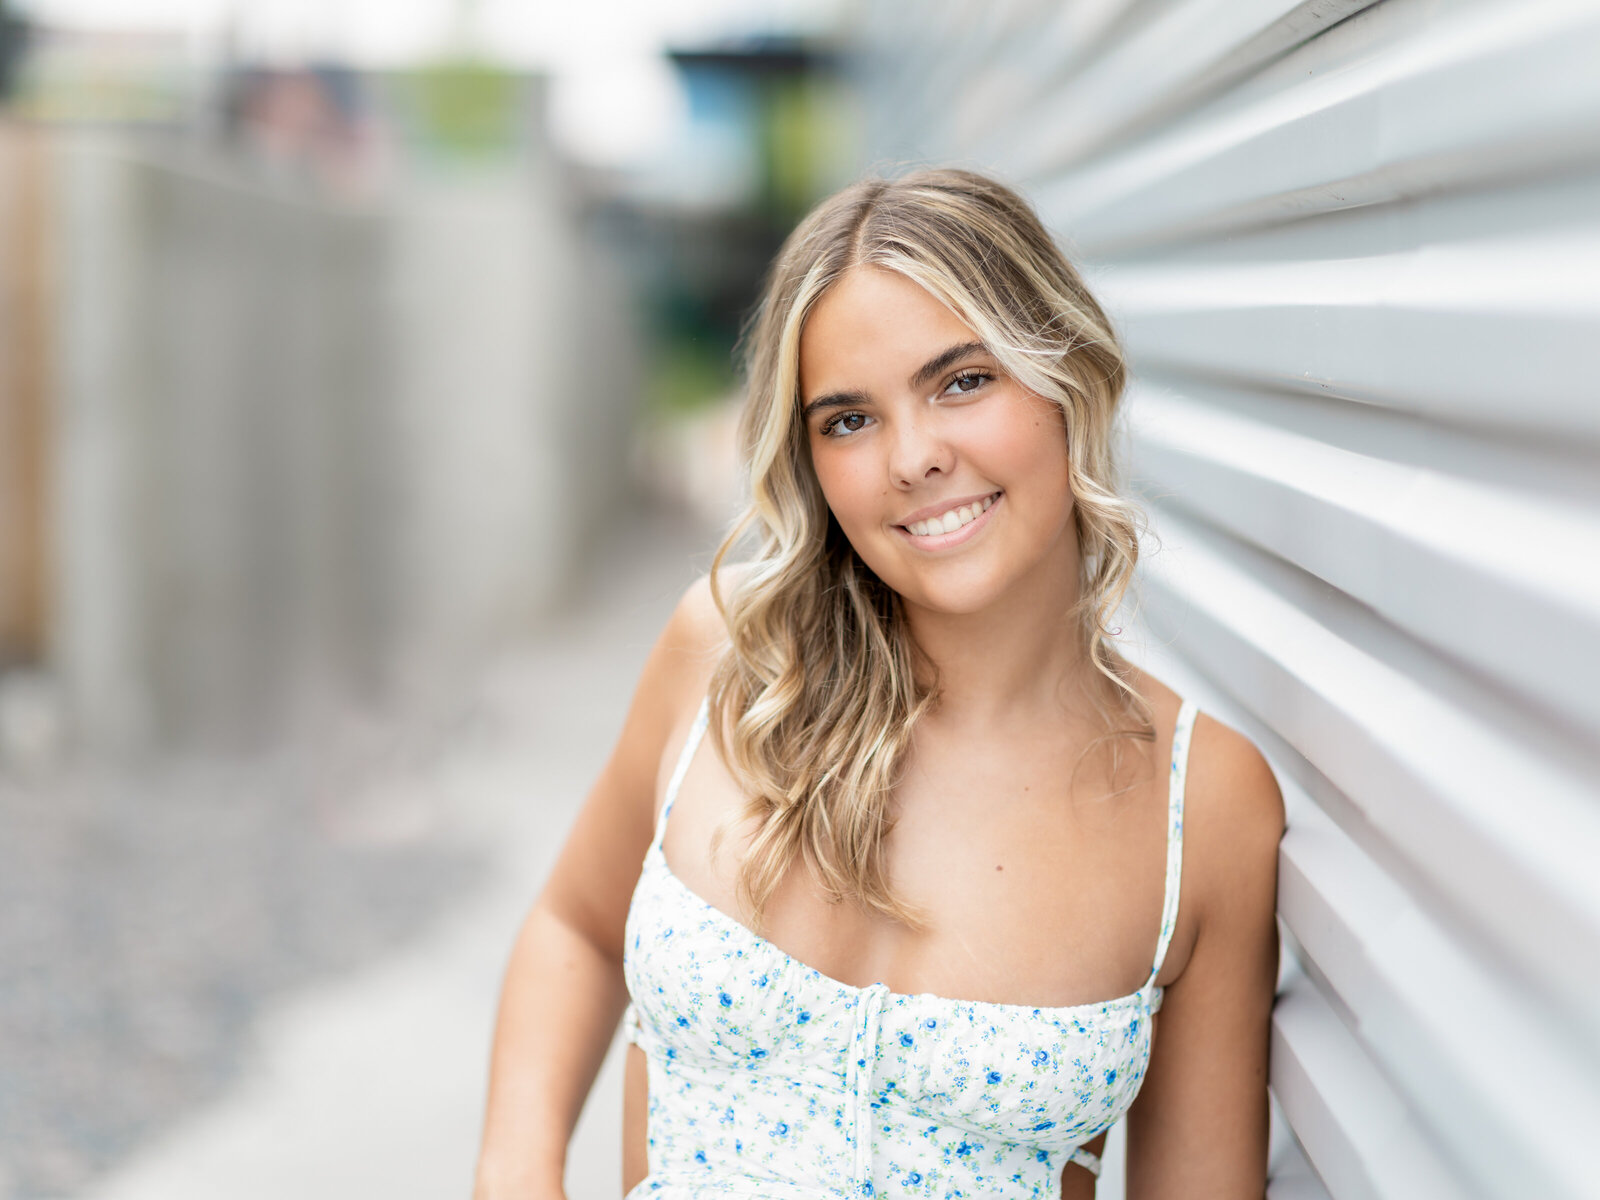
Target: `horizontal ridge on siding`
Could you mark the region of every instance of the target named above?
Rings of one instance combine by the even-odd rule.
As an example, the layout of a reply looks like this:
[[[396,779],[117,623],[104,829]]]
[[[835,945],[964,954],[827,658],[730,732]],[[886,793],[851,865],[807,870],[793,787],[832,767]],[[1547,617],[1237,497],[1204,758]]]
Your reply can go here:
[[[1537,237],[1415,247],[1389,254],[1344,259],[1127,267],[1106,275],[1100,290],[1104,302],[1118,315],[1143,365],[1225,376],[1258,385],[1287,387],[1423,413],[1440,419],[1600,441],[1600,405],[1594,404],[1594,330],[1600,322],[1600,228],[1582,238]]]
[[[1305,46],[1281,63],[1284,85],[1240,100],[1228,97],[1161,132],[1056,179],[1016,171],[1017,178],[1035,180],[1034,196],[1043,214],[1084,252],[1101,256],[1186,238],[1466,186],[1593,163],[1600,138],[1600,12],[1586,0],[1528,0],[1522,4],[1476,5],[1445,38],[1432,24],[1420,23],[1400,43],[1346,65],[1333,45],[1342,33],[1360,36],[1360,18]],[[1371,14],[1417,5],[1421,0],[1391,0]],[[1323,59],[1333,59],[1335,69],[1317,70]]]
[[[1372,1177],[1403,1185],[1395,1194],[1429,1199],[1461,1195],[1583,1197],[1586,1164],[1573,1130],[1592,1117],[1593,1100],[1584,1098],[1590,1069],[1560,1060],[1571,1050],[1558,1022],[1541,1019],[1535,1006],[1509,993],[1503,978],[1478,964],[1376,862],[1369,845],[1358,845],[1326,813],[1339,810],[1327,780],[1269,724],[1281,708],[1255,694],[1243,700],[1216,688],[1188,657],[1178,657],[1186,642],[1161,631],[1173,625],[1168,597],[1146,598],[1122,615],[1130,657],[1200,703],[1203,711],[1246,732],[1275,762],[1290,820],[1280,855],[1279,910],[1285,931],[1282,997],[1310,988],[1318,994],[1298,1014],[1300,1036],[1339,1053],[1300,1054],[1296,1062],[1283,1061],[1282,1028],[1275,1030],[1273,1088],[1296,1133],[1316,1149],[1305,1157],[1327,1176],[1336,1196],[1372,1195]],[[1327,1195],[1290,1154],[1276,1156],[1269,1200]],[[1576,1116],[1547,1129],[1546,1113],[1570,1099],[1579,1106]],[[1568,1183],[1553,1186],[1542,1143],[1547,1140]],[[1406,1192],[1407,1182],[1427,1179],[1438,1184]],[[1486,1029],[1511,1030],[1508,1036],[1488,1040]],[[1345,822],[1362,820],[1346,802]],[[1366,1161],[1375,1152],[1387,1161],[1379,1168]],[[1531,1158],[1542,1164],[1531,1173],[1523,1165]]]
[[[1307,1162],[1297,1160],[1278,1169],[1269,1181],[1266,1193],[1266,1200],[1330,1200],[1329,1194]]]
[[[1273,1010],[1271,1083],[1311,1162],[1334,1195],[1363,1200],[1455,1200],[1475,1196],[1449,1176],[1422,1144],[1405,1109],[1307,977],[1292,979]]]
[[[1016,119],[1017,112],[1032,108],[1054,83],[1071,77],[1083,61],[1100,51],[1116,30],[1140,10],[1139,0],[1079,0],[1073,3],[1048,2],[1034,5],[1035,21],[1014,33],[988,57],[966,65],[975,77],[962,87],[959,104],[950,115],[947,152],[957,152],[964,146],[981,145],[993,130],[993,122]]]
[[[1492,1184],[1490,1194],[1514,1193],[1519,1185],[1542,1197],[1583,1196],[1592,1175],[1587,1148],[1570,1136],[1582,1121],[1595,1119],[1595,1104],[1584,1101],[1585,1082],[1580,1068],[1570,1060],[1558,1026],[1515,1021],[1508,1034],[1506,1014],[1526,1011],[1527,1006],[1466,954],[1326,817],[1308,803],[1283,843],[1279,907],[1311,976],[1387,1079],[1402,1093],[1414,1120],[1430,1127],[1430,1143],[1448,1147],[1452,1161],[1466,1165],[1468,1178]],[[1570,1101],[1578,1106],[1572,1117],[1549,1122],[1550,1106]],[[1442,1173],[1443,1165],[1418,1161],[1407,1173]],[[1424,1143],[1408,1140],[1402,1156],[1423,1155]],[[1434,1196],[1440,1191],[1416,1190],[1411,1195]],[[1485,1029],[1501,1030],[1499,1037],[1485,1037]]]
[[[1177,491],[1187,509],[1341,589],[1417,638],[1495,677],[1539,707],[1568,708],[1591,726],[1600,727],[1600,692],[1593,667],[1600,662],[1600,629],[1592,618],[1600,603],[1600,518],[1575,504],[1341,448],[1333,443],[1145,385],[1134,385],[1130,415],[1135,471]],[[1558,658],[1529,655],[1527,646],[1509,632],[1530,627],[1569,651]],[[1518,546],[1520,570],[1504,570],[1505,548]],[[1441,603],[1441,599],[1468,595],[1472,604]]]
[[[1091,58],[1059,88],[1035,100],[1030,122],[988,150],[1007,170],[1021,177],[1035,177],[1091,153],[1115,136],[1195,99],[1267,62],[1309,36],[1370,5],[1376,0],[1233,0],[1222,6],[1211,0],[1185,0],[1158,13],[1123,40]]]
[[[1592,1072],[1600,1063],[1600,1014],[1592,1000],[1600,989],[1600,956],[1573,952],[1600,944],[1600,873],[1594,869],[1594,848],[1600,845],[1600,814],[1587,779],[1515,741],[1465,707],[1461,679],[1431,669],[1424,650],[1409,647],[1368,612],[1265,554],[1227,540],[1165,507],[1156,526],[1167,552],[1149,557],[1144,584],[1146,619],[1160,635],[1179,640],[1197,668],[1230,681],[1230,689],[1324,775],[1353,808],[1344,820],[1376,837],[1459,917],[1495,945],[1502,962],[1529,970],[1566,1014],[1570,1030],[1582,1038]]]

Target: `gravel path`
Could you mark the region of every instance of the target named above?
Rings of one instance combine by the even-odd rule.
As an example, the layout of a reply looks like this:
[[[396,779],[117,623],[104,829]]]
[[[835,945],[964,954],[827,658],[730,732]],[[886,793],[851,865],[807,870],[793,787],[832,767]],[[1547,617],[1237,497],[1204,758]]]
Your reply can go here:
[[[227,1093],[247,1065],[254,1027],[268,1006],[310,984],[385,959],[472,894],[494,855],[497,814],[461,810],[447,781],[458,764],[527,754],[543,706],[562,703],[540,681],[588,678],[587,661],[606,663],[595,682],[605,695],[578,699],[612,722],[626,700],[616,684],[630,677],[676,593],[708,556],[701,530],[637,523],[606,554],[583,597],[515,656],[517,686],[487,687],[431,718],[379,726],[352,718],[320,745],[262,763],[165,763],[130,774],[78,768],[27,786],[0,778],[0,1189],[0,1200],[41,1200],[78,1194],[144,1143]]]

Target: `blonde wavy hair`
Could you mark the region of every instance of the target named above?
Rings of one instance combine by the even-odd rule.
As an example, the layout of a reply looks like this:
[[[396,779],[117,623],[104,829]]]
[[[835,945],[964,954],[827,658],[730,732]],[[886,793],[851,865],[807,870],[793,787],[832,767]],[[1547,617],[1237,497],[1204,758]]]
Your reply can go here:
[[[852,899],[915,927],[921,915],[894,893],[886,863],[889,799],[916,725],[939,695],[909,632],[899,597],[864,565],[832,517],[811,466],[799,395],[799,347],[808,312],[836,281],[858,265],[892,270],[920,285],[974,330],[1007,373],[1064,410],[1080,564],[1080,600],[1062,617],[1073,622],[1110,700],[1098,703],[1110,738],[1153,739],[1148,707],[1129,683],[1109,627],[1131,581],[1142,527],[1140,511],[1119,494],[1113,451],[1114,419],[1125,382],[1124,357],[1108,319],[1027,203],[1009,188],[971,171],[931,168],[894,180],[864,179],[819,204],[788,237],[773,265],[744,341],[747,393],[740,438],[749,476],[749,503],[713,560],[710,587],[726,623],[729,645],[714,674],[710,696],[712,736],[724,760],[748,790],[753,834],[737,885],[757,929],[774,890],[797,857],[807,863],[830,900]],[[735,574],[723,569],[730,552],[754,536],[756,559]],[[1116,709],[1135,727],[1116,729]]]

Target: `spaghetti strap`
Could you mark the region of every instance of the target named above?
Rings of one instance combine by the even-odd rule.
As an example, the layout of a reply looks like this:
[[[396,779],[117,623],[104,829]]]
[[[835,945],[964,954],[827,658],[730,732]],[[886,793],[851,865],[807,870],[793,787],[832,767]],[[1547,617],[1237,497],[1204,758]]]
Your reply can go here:
[[[709,711],[709,696],[703,699],[667,786],[662,810],[657,818],[654,834],[647,854],[660,855],[668,816],[689,765],[708,725]],[[627,1043],[643,1047],[647,1044],[642,1036],[640,1020],[635,1005],[630,1002],[625,1010],[622,1023],[623,1035]]]
[[[1199,709],[1192,700],[1184,700],[1180,707],[1173,734],[1169,790],[1168,838],[1165,889],[1162,919],[1154,965],[1145,987],[1153,986],[1162,968],[1175,927],[1181,884],[1184,807],[1184,798],[1190,740]]]
[[[651,845],[651,850],[658,850],[662,844],[668,815],[700,741],[708,725],[709,713],[709,696],[702,701],[667,787],[663,807],[658,817]]]

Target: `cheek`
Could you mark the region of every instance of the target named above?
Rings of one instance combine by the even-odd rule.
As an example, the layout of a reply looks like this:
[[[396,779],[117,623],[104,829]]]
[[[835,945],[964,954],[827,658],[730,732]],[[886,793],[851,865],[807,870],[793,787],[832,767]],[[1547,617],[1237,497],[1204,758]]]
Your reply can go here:
[[[814,470],[824,497],[835,518],[847,533],[879,521],[882,496],[881,471],[873,472],[860,455],[822,453],[813,457]]]
[[[1043,418],[1040,423],[1027,449],[1032,459],[1032,468],[1046,484],[1064,496],[1070,498],[1070,466],[1067,445],[1064,432],[1059,423]]]
[[[1008,420],[974,424],[967,441],[968,451],[974,462],[995,478],[994,482],[1012,489],[1067,491],[1070,475],[1064,427],[1058,411],[1018,400]]]

